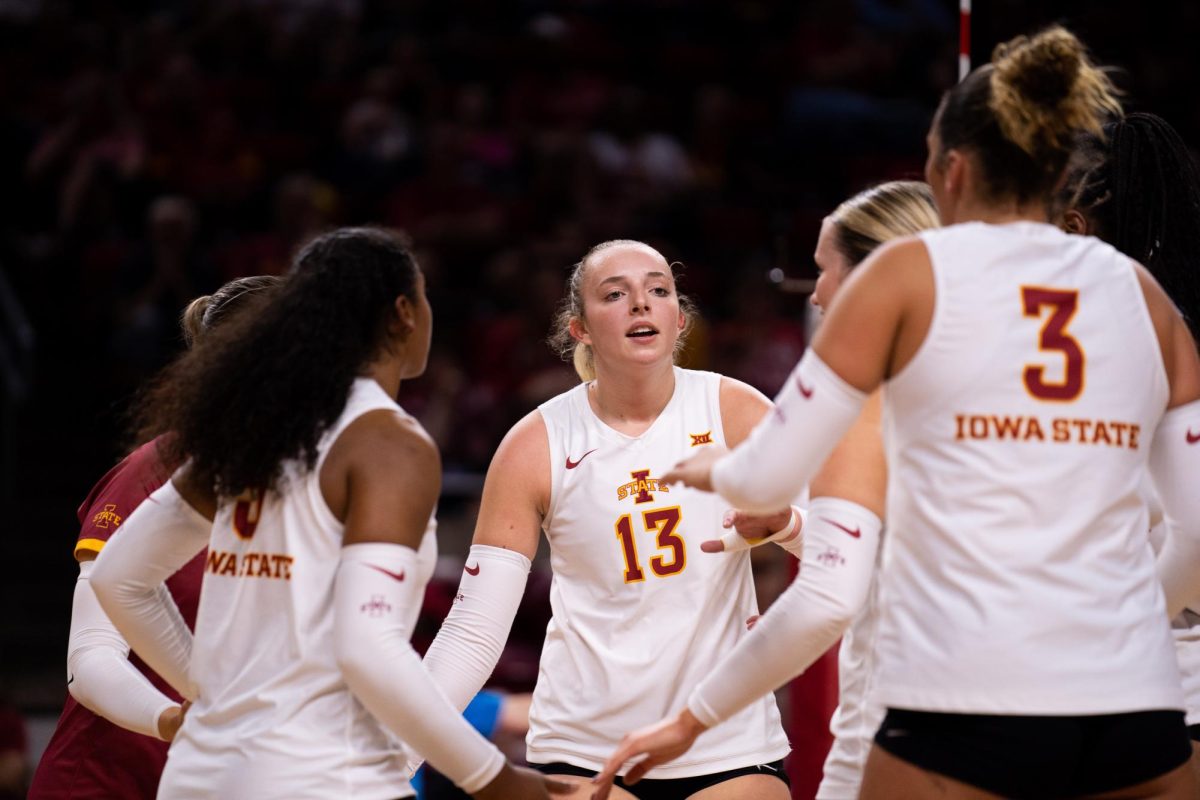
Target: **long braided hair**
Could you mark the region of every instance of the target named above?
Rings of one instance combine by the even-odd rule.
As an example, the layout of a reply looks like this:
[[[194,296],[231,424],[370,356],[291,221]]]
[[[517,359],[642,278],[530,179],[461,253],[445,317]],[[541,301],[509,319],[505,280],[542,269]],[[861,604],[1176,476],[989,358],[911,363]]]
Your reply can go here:
[[[1058,204],[1064,209],[1075,209],[1087,218],[1091,232],[1144,265],[1154,276],[1181,311],[1194,337],[1200,342],[1200,171],[1185,143],[1171,125],[1155,114],[1133,113],[1104,127],[1104,138],[1089,134],[1082,135]]]

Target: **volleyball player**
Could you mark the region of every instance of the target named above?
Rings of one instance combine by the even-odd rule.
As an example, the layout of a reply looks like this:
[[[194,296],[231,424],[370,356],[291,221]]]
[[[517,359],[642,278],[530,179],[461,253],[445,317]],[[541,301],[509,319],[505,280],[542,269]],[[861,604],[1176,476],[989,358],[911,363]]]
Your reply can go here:
[[[825,312],[845,279],[875,248],[892,239],[937,227],[938,219],[929,185],[913,181],[889,182],[860,193],[839,205],[823,222],[813,258],[820,272],[812,298],[812,303]],[[874,676],[874,643],[878,625],[877,588],[873,583],[866,604],[843,635],[838,655],[839,704],[830,723],[834,741],[825,762],[823,778],[817,793],[818,800],[852,800],[858,797],[862,774],[873,736],[883,716],[883,709],[869,698]],[[857,519],[859,535],[877,535],[884,515],[887,472],[881,428],[882,394],[878,390],[869,397],[859,417],[811,482],[808,515],[813,527],[827,525],[832,520]]]
[[[81,529],[73,552],[81,570],[75,586],[67,657],[67,701],[34,775],[28,796],[34,800],[97,798],[154,798],[169,744],[182,720],[182,697],[133,653],[97,603],[89,581],[94,559],[133,510],[168,479],[174,467],[161,458],[162,437],[142,445],[107,473],[92,490],[78,511]],[[212,328],[267,295],[280,281],[274,276],[258,276],[232,280],[210,296],[197,297],[184,312],[181,325],[189,348]],[[204,564],[202,552],[164,582],[189,629],[194,626]]]
[[[574,268],[557,328],[557,343],[572,357],[583,384],[545,403],[514,426],[499,447],[489,467],[474,538],[456,602],[424,660],[432,675],[457,707],[463,707],[489,676],[506,641],[542,531],[551,548],[553,618],[549,624],[530,713],[527,759],[535,768],[581,782],[594,775],[625,730],[656,719],[683,703],[685,688],[702,678],[716,658],[746,635],[744,620],[758,612],[747,552],[724,558],[700,557],[697,545],[720,531],[724,505],[719,498],[676,486],[664,491],[658,478],[684,454],[739,444],[771,407],[766,398],[745,384],[715,374],[678,368],[673,361],[693,311],[677,292],[671,267],[658,251],[641,242],[616,240],[594,246]],[[789,795],[782,759],[790,749],[772,696],[758,698],[699,740],[690,756],[659,766],[634,793],[639,798],[786,799]],[[748,523],[792,547],[799,545],[799,520],[786,502]]]
[[[318,236],[300,252],[289,276],[259,313],[233,320],[169,368],[148,397],[144,412],[148,433],[170,432],[167,454],[188,464],[135,511],[98,559],[91,579],[101,604],[138,653],[193,703],[174,741],[159,792],[173,798],[391,797],[411,795],[398,735],[466,790],[481,798],[544,798],[563,787],[532,771],[516,769],[457,713],[432,686],[408,640],[432,566],[433,509],[441,483],[438,452],[427,434],[394,400],[402,380],[421,374],[427,359],[433,322],[422,275],[407,247],[391,232],[359,227]],[[163,579],[208,544],[205,575],[194,640],[160,585]]]
[[[1200,174],[1185,143],[1168,122],[1153,114],[1133,113],[1105,125],[1103,136],[1087,133],[1079,139],[1064,188],[1059,192],[1060,224],[1073,233],[1098,236],[1144,265],[1176,304],[1195,338],[1200,334],[1200,270],[1195,262],[1200,251]],[[1183,684],[1193,753],[1191,761],[1194,771],[1200,776],[1200,614],[1188,607],[1171,622]],[[1157,524],[1151,534],[1157,549],[1161,549],[1166,525]],[[1151,522],[1161,519],[1157,498],[1151,497]]]
[[[1190,601],[1200,573],[1200,498],[1187,485],[1200,460],[1200,361],[1185,323],[1147,270],[1096,239],[1070,236],[1048,224],[1048,205],[1078,130],[1099,131],[1105,115],[1119,110],[1108,83],[1072,34],[1058,27],[999,47],[992,60],[946,94],[930,130],[927,172],[945,228],[883,246],[851,277],[768,418],[728,457],[703,456],[678,465],[665,478],[717,492],[747,510],[772,507],[815,473],[874,389],[887,379],[883,410],[889,471],[887,556],[881,575],[877,699],[888,708],[866,767],[861,797],[1184,797],[1193,789],[1179,678],[1167,621]],[[830,631],[813,628],[794,601],[807,588],[798,581],[698,688],[680,714],[631,736],[608,762],[605,779],[633,756],[649,753],[625,778],[686,751],[693,737],[800,670],[825,648]],[[1146,541],[1147,514],[1138,492],[1139,475],[1148,464],[1168,518],[1178,525],[1157,571]],[[822,589],[845,596],[847,575],[870,568],[849,557],[810,577]],[[838,544],[806,530],[804,577],[811,549]]]

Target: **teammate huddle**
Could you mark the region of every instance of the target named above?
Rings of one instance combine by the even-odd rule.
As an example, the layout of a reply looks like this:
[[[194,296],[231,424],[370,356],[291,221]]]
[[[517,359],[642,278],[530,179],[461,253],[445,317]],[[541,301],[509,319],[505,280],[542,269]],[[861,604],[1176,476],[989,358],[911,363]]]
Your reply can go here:
[[[1153,117],[1121,115],[1111,86],[1071,34],[1057,28],[1009,43],[944,97],[928,136],[927,184],[888,183],[850,199],[825,220],[814,256],[821,273],[813,299],[827,318],[773,405],[745,383],[673,365],[693,313],[663,256],[644,243],[618,239],[592,248],[572,271],[555,339],[584,381],[517,422],[493,457],[457,601],[422,664],[408,642],[433,564],[440,461],[430,437],[394,402],[402,382],[424,371],[433,323],[420,270],[402,241],[380,229],[344,229],[318,237],[299,254],[287,279],[208,331],[156,383],[141,410],[158,478],[110,542],[86,535],[78,547],[101,556],[82,568],[71,632],[90,619],[91,651],[122,659],[129,646],[179,694],[172,700],[134,674],[81,670],[69,684],[77,701],[120,725],[173,741],[157,793],[166,798],[407,797],[407,746],[476,797],[788,798],[782,760],[789,748],[772,694],[843,636],[836,734],[819,797],[1195,797],[1176,646],[1193,699],[1196,655],[1186,608],[1200,606],[1200,498],[1186,485],[1200,457],[1200,361],[1189,326],[1200,320],[1200,290],[1191,267],[1200,185],[1178,138]],[[458,715],[495,668],[521,598],[541,531],[551,547],[552,612],[530,715],[528,770],[514,767]],[[1125,427],[1124,447],[1032,436],[969,436],[974,418],[1035,420],[1048,433],[1058,418]],[[802,561],[796,581],[757,623],[748,545],[775,541]],[[102,796],[105,792],[66,740],[36,777],[32,798]],[[194,634],[163,583],[208,548]],[[1162,168],[1150,187],[1125,181],[1142,140]],[[116,479],[148,483],[136,453]]]

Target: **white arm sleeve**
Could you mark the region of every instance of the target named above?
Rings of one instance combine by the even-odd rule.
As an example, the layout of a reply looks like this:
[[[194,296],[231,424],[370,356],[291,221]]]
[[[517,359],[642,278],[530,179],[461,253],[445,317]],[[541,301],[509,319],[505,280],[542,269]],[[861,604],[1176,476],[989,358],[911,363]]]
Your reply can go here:
[[[363,705],[379,720],[467,793],[474,793],[492,781],[505,765],[505,757],[467,722],[432,681],[409,641],[410,608],[422,602],[416,552],[405,546],[382,543],[365,543],[344,546],[336,578],[334,602],[334,644],[337,661],[348,686]]]
[[[90,583],[102,608],[132,647],[145,662],[186,698],[195,700],[196,688],[188,677],[192,643],[192,634],[164,584],[165,580],[177,571],[208,544],[212,524],[181,497],[172,482],[168,481],[135,509],[101,552],[90,577]]]
[[[502,548],[475,544],[470,550],[456,597],[450,612],[425,656],[424,663],[431,676],[456,708],[463,711],[489,678],[503,650],[524,592],[531,565],[530,560],[520,553]]]
[[[801,359],[776,398],[774,411],[763,418],[744,442],[713,466],[712,477],[713,488],[735,507],[754,513],[769,513],[788,505],[816,473],[859,415],[868,396],[844,381],[810,348]]]
[[[1158,557],[1158,567],[1166,598],[1168,617],[1173,618],[1185,608],[1200,606],[1200,494],[1195,487],[1195,476],[1200,469],[1200,400],[1169,410],[1163,417],[1152,440],[1149,458],[1149,471],[1162,506],[1163,517],[1169,533]]]
[[[91,560],[80,563],[80,574],[75,588],[68,645],[67,667],[68,673],[67,691],[84,707],[122,727],[149,736],[158,738],[158,720],[163,712],[177,704],[157,689],[128,660],[129,647],[100,607],[89,582],[89,576],[94,565]]]
[[[841,499],[824,497],[813,500],[808,510],[800,572],[782,596],[763,614],[756,625],[693,691],[686,705],[697,719],[710,728],[802,672],[833,645],[868,599],[882,525],[878,517],[862,506]]]

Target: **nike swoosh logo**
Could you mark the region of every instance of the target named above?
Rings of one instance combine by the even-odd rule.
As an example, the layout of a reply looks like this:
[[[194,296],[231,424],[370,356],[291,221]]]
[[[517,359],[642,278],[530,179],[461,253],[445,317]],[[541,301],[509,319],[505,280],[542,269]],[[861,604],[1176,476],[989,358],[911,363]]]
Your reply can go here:
[[[566,468],[569,470],[576,468],[582,461],[585,458],[592,453],[596,451],[597,447],[585,453],[577,460],[573,460],[568,456],[566,459]]]
[[[815,390],[814,388],[809,388],[805,387],[799,375],[796,377],[796,383],[799,391],[805,399],[811,398]]]
[[[825,521],[845,532],[854,538],[861,538],[861,529],[859,528],[851,529],[833,520],[826,518],[821,518]]]
[[[480,567],[477,565],[473,567],[469,565],[465,565],[464,570],[466,573],[472,576],[477,576],[480,572]]]
[[[366,565],[399,582],[404,581],[405,577],[404,570],[398,573],[394,573],[376,565]]]
[[[1186,440],[1189,445],[1194,444],[1200,441],[1200,434],[1193,434],[1189,428],[1186,434]]]
[[[70,675],[66,685],[71,685],[75,679],[75,678],[74,674]]]

